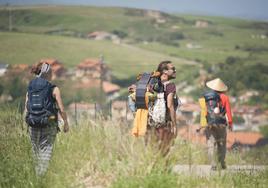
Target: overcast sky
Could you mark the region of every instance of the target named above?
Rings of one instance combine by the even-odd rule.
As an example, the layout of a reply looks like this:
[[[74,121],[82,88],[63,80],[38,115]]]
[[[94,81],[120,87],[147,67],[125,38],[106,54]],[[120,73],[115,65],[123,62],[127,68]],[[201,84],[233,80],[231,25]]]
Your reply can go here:
[[[68,4],[85,5],[108,6],[135,7],[136,8],[152,9],[175,13],[185,13],[207,15],[211,15],[232,17],[236,17],[248,19],[263,20],[268,21],[268,0],[0,0],[1,5],[5,3],[26,5],[31,4]]]

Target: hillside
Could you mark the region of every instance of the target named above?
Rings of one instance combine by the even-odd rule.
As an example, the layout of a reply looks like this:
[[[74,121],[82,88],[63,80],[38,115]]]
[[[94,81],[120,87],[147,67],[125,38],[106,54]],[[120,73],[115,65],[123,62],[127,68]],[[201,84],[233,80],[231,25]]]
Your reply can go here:
[[[1,43],[0,60],[11,64],[26,63],[30,64],[43,57],[53,57],[60,60],[69,67],[73,67],[87,57],[93,57],[98,58],[102,53],[105,57],[106,63],[111,67],[115,78],[126,80],[132,78],[138,73],[144,70],[153,70],[162,59],[171,59],[179,71],[177,82],[185,80],[188,84],[198,86],[199,82],[199,71],[200,67],[204,70],[207,79],[219,76],[225,79],[230,88],[233,95],[237,95],[251,89],[260,91],[260,99],[268,98],[265,94],[267,90],[265,86],[268,82],[267,73],[268,46],[267,37],[268,23],[226,18],[184,15],[172,15],[156,11],[122,8],[107,8],[80,6],[45,6],[11,7],[10,11],[3,5],[0,9],[0,19]],[[120,45],[115,44],[111,41],[96,41],[87,39],[88,34],[96,31],[104,31],[117,35],[121,41]],[[6,33],[9,29],[9,14],[12,18],[12,33]],[[196,90],[190,95],[196,95]],[[248,77],[244,73],[252,75]]]
[[[69,67],[73,67],[75,66],[88,57],[98,58],[102,54],[105,58],[105,63],[111,68],[114,75],[119,78],[126,78],[137,75],[142,70],[154,70],[158,62],[162,60],[169,59],[175,62],[176,66],[189,65],[195,65],[193,61],[182,60],[178,58],[155,52],[138,48],[128,45],[116,45],[109,41],[97,41],[66,37],[64,36],[56,36],[35,34],[23,33],[10,33],[2,32],[0,35],[1,46],[0,47],[0,58],[5,62],[12,64],[32,64],[40,59],[48,57],[55,58],[64,63],[65,66]]]

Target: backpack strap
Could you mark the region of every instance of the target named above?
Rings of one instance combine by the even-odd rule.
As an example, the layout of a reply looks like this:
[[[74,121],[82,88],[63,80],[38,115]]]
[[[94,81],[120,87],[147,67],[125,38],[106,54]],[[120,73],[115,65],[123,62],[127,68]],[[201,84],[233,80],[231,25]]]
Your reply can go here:
[[[147,109],[145,101],[145,91],[146,93],[148,83],[151,77],[151,74],[149,73],[143,73],[141,76],[141,77],[137,84],[136,93],[136,105],[137,109]]]
[[[169,81],[167,81],[163,83],[163,91],[166,92],[166,88],[169,83],[172,83]]]

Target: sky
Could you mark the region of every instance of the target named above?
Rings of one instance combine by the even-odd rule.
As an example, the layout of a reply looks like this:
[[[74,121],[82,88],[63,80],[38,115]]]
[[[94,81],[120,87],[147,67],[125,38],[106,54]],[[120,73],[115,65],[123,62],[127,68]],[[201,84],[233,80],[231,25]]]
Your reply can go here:
[[[268,0],[0,0],[0,4],[4,4],[8,3],[13,4],[27,5],[32,4],[57,4],[80,5],[108,6],[130,7],[137,8],[159,10],[172,13],[182,13],[200,15],[208,15],[217,16],[232,17],[248,19],[255,20],[259,20],[268,21]]]

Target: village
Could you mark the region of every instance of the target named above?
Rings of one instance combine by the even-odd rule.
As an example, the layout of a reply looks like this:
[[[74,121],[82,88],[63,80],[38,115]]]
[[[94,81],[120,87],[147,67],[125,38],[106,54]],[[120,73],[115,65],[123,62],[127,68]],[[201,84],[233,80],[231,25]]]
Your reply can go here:
[[[99,95],[103,94],[105,98],[105,102],[101,99],[90,102],[82,100],[70,102],[67,107],[70,120],[75,125],[79,119],[84,118],[95,120],[105,111],[108,116],[105,116],[116,122],[120,121],[126,122],[127,126],[131,128],[134,117],[128,106],[126,98],[120,96],[120,90],[124,89],[111,81],[111,77],[112,73],[110,68],[104,63],[102,58],[88,58],[79,63],[75,68],[66,68],[63,63],[60,62],[56,59],[50,58],[52,59],[42,59],[50,64],[52,68],[52,80],[60,80],[64,82],[68,82],[72,81],[76,85],[69,89],[81,90],[95,90]],[[228,133],[227,140],[227,150],[249,150],[250,148],[262,146],[268,143],[268,140],[260,132],[260,126],[268,126],[268,110],[263,110],[260,106],[236,105],[248,101],[253,95],[258,95],[258,91],[249,91],[237,98],[233,97],[230,98],[232,106],[232,112],[238,120],[234,120],[234,126],[233,131]],[[195,131],[199,128],[200,110],[199,103],[189,96],[181,96],[180,91],[184,88],[187,94],[190,86],[181,87],[186,84],[181,84],[176,87],[181,89],[178,93],[181,105],[177,110],[177,120],[179,127],[179,132],[180,137],[191,142],[205,146],[206,141],[203,131],[199,132]],[[4,77],[8,75],[20,75],[22,73],[29,75],[31,66],[24,64],[12,65],[4,64],[0,64],[0,76]],[[0,98],[1,102],[12,101],[12,97],[2,94]],[[21,79],[25,82],[28,82],[31,77],[26,77]],[[199,80],[204,82],[204,78]]]

